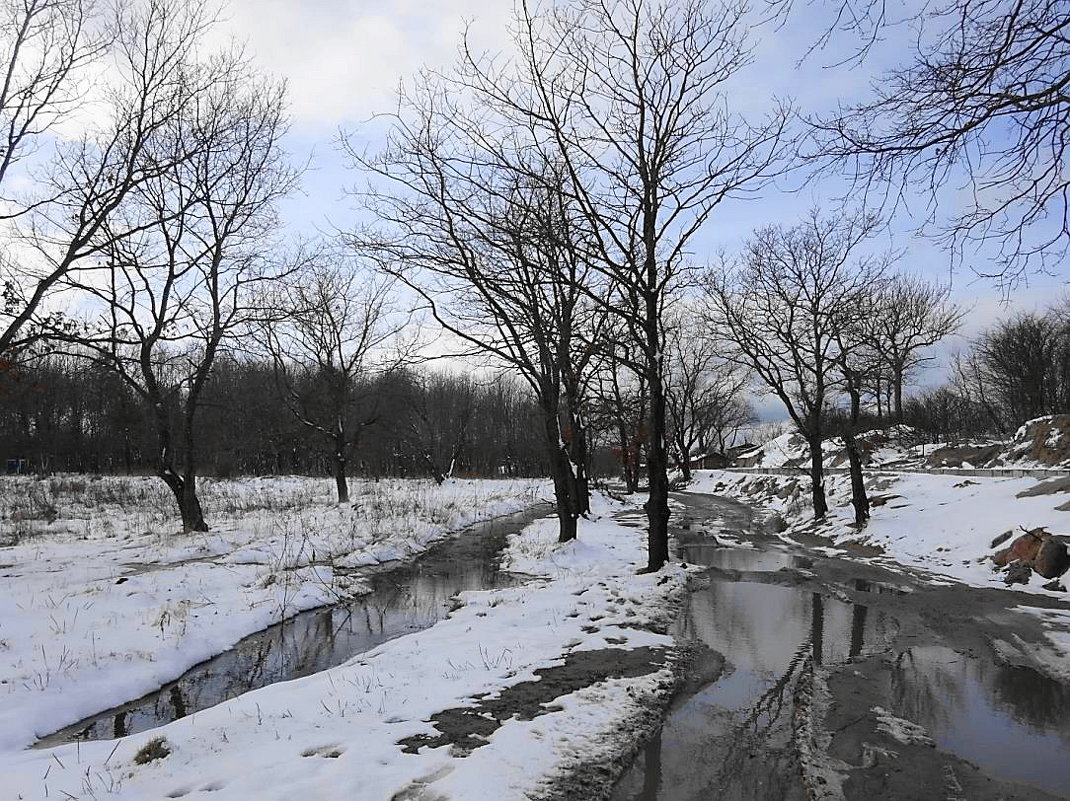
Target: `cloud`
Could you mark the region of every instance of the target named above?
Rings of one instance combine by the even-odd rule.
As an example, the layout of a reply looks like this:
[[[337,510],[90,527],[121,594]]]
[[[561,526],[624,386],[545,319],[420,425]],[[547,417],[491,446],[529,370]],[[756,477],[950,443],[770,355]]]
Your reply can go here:
[[[444,0],[432,3],[409,0],[328,0],[312,3],[298,3],[291,0],[233,0],[227,6],[220,32],[247,43],[251,55],[261,68],[289,82],[291,110],[297,126],[329,131],[342,124],[361,120],[393,107],[398,81],[424,67],[443,67],[452,62],[466,24],[471,21],[473,38],[480,46],[503,47],[512,6],[499,0]]]

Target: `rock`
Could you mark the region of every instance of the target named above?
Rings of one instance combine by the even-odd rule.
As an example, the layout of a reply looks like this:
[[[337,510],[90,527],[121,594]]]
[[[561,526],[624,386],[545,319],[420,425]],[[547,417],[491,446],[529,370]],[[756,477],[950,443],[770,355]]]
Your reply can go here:
[[[1032,563],[1033,569],[1041,576],[1048,579],[1054,579],[1064,574],[1070,566],[1070,554],[1065,543],[1049,536],[1042,543]]]
[[[1056,579],[1042,585],[1042,588],[1054,592],[1066,592],[1066,586]]]
[[[1033,571],[1030,565],[1020,561],[1014,561],[1010,563],[1004,576],[1004,583],[1008,585],[1012,585],[1016,583],[1028,584]]]
[[[995,548],[1007,541],[1013,534],[1013,530],[1008,530],[998,536],[992,540],[990,547]]]
[[[999,552],[992,557],[996,565],[1003,566],[1015,561],[1021,561],[1031,566],[1045,539],[1050,539],[1051,535],[1042,528],[1038,528],[1028,531],[1013,541],[1010,547]]]

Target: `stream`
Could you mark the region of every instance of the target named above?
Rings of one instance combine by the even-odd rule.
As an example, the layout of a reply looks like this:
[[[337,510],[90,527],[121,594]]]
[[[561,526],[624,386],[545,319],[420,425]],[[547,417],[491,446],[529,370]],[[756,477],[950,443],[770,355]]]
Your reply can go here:
[[[1070,797],[1070,688],[1029,666],[1005,663],[990,645],[994,639],[1014,640],[1001,626],[1026,636],[1035,633],[1007,613],[1018,602],[1011,593],[935,585],[901,569],[814,554],[763,533],[745,506],[721,497],[679,494],[683,518],[675,533],[683,560],[707,566],[708,585],[692,593],[676,624],[675,636],[696,646],[696,657],[681,691],[657,734],[645,744],[613,790],[614,801],[662,801],[690,799],[807,799],[796,743],[796,694],[804,670],[817,671],[827,684],[831,702],[825,718],[828,756],[835,762],[845,798],[975,798],[1038,799]],[[909,720],[925,729],[902,740],[888,734],[892,718]]]
[[[524,579],[499,569],[500,555],[507,536],[547,513],[541,506],[478,524],[428,549],[413,562],[374,572],[368,579],[373,591],[351,602],[306,611],[241,640],[231,649],[190,669],[183,676],[151,693],[95,715],[41,739],[33,747],[46,748],[69,742],[116,738],[154,728],[263,686],[302,677],[331,668],[388,640],[427,628],[445,617],[457,592],[507,587]]]

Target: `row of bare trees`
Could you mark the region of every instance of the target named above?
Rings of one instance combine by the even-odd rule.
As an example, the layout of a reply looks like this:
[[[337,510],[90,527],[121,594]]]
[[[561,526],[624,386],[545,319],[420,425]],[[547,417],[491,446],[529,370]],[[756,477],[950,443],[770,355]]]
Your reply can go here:
[[[371,152],[350,138],[346,149],[368,182],[360,194],[373,221],[344,238],[353,254],[277,243],[277,201],[293,189],[297,177],[281,145],[286,129],[284,89],[256,73],[236,46],[213,51],[204,45],[215,20],[188,0],[2,0],[0,209],[5,227],[1,266],[0,353],[8,357],[43,337],[106,367],[139,399],[157,434],[157,470],[174,494],[187,530],[205,527],[196,494],[198,422],[218,359],[230,345],[268,359],[294,419],[329,446],[340,498],[354,448],[376,415],[357,411],[366,373],[392,374],[410,359],[407,315],[395,312],[385,283],[360,266],[362,258],[407,287],[462,351],[488,358],[522,377],[541,413],[540,429],[554,481],[561,539],[570,539],[587,507],[592,425],[611,431],[630,487],[638,486],[641,465],[648,485],[648,570],[666,562],[670,463],[722,445],[750,414],[740,399],[751,372],[770,388],[814,448],[814,511],[824,513],[819,444],[833,397],[846,398],[849,446],[865,405],[898,421],[904,413],[903,387],[935,341],[955,329],[961,316],[941,288],[889,275],[885,258],[860,248],[877,223],[870,214],[849,215],[760,229],[733,270],[707,278],[692,310],[681,302],[700,275],[690,250],[723,201],[760,191],[797,160],[796,110],[774,101],[749,116],[733,110],[735,80],[755,56],[753,28],[764,23],[743,0],[715,6],[698,0],[573,0],[517,6],[512,51],[494,57],[464,46],[453,70],[423,73],[404,91],[385,148]],[[1005,15],[1004,2],[960,3],[909,18],[925,25],[916,62],[893,73],[890,92],[807,124],[813,159],[857,165],[856,177],[868,190],[927,176],[934,197],[963,167],[976,186],[974,207],[949,223],[952,244],[994,238],[1005,247],[995,271],[1011,277],[1022,264],[1065,248],[1066,19],[1055,0],[1029,0]],[[839,8],[862,59],[889,23],[881,3],[866,0]],[[1012,128],[1003,149],[987,142]],[[770,5],[790,20],[790,1]]]
[[[259,288],[289,269],[272,252],[276,202],[294,187],[296,176],[281,145],[287,127],[283,86],[258,74],[235,45],[212,51],[204,45],[215,20],[200,5],[180,0],[157,0],[99,5],[87,0],[12,0],[5,4],[2,59],[6,74],[0,96],[0,113],[6,137],[0,174],[6,232],[2,269],[4,301],[0,354],[45,338],[93,355],[134,392],[153,421],[158,442],[156,470],[174,494],[186,530],[206,529],[196,490],[197,463],[195,429],[205,390],[224,341],[262,315]]]
[[[515,382],[490,375],[479,377],[445,373],[425,367],[407,367],[387,373],[368,372],[357,379],[345,414],[362,422],[359,437],[349,442],[347,475],[371,478],[390,476],[430,477],[443,482],[452,476],[532,476],[545,474],[546,462],[537,433],[537,410]],[[152,417],[137,394],[105,365],[92,358],[52,355],[22,359],[0,374],[0,467],[8,460],[23,460],[23,471],[154,474],[157,469],[157,437]],[[335,476],[334,438],[313,432],[293,414],[291,389],[306,394],[300,382],[282,383],[270,359],[224,356],[216,363],[196,422],[198,470],[209,476],[301,474]],[[178,417],[181,409],[169,405],[166,413]]]
[[[845,442],[849,461],[856,523],[863,524],[870,514],[862,476],[862,459],[856,440],[864,407],[875,405],[879,413],[883,397],[890,387],[893,422],[902,421],[904,381],[930,355],[927,349],[958,328],[964,312],[947,299],[947,290],[909,276],[890,272],[891,255],[871,252],[864,246],[878,225],[871,215],[823,216],[816,210],[796,226],[771,226],[757,231],[737,264],[713,274],[707,290],[711,308],[711,327],[719,329],[731,358],[750,369],[761,383],[778,398],[809,447],[813,513],[820,518],[827,513],[822,446],[829,437],[832,412],[846,398],[847,414],[837,427]]]
[[[460,63],[447,74],[427,74],[404,96],[388,148],[371,158],[351,146],[353,160],[376,177],[365,196],[379,224],[353,235],[353,245],[376,256],[424,299],[432,315],[456,337],[518,371],[529,384],[542,409],[563,541],[576,536],[576,519],[587,510],[585,397],[604,362],[631,374],[624,382],[641,384],[642,454],[648,487],[648,569],[657,570],[668,558],[670,437],[666,321],[669,303],[689,275],[688,244],[721,202],[746,188],[757,188],[776,172],[789,113],[782,108],[755,122],[730,113],[723,85],[747,63],[751,52],[744,4],[716,10],[697,0],[672,4],[643,0],[569,0],[546,8],[519,3],[512,58],[497,59],[463,47]],[[639,459],[624,421],[621,377],[614,377],[622,454],[634,482]],[[683,394],[677,394],[680,449],[690,452],[700,427]]]

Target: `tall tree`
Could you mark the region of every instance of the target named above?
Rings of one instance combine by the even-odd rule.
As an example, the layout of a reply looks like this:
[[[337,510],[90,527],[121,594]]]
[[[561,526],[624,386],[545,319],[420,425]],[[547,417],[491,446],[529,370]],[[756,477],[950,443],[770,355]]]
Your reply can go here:
[[[682,310],[673,317],[666,331],[666,393],[670,438],[677,463],[685,481],[691,481],[691,458],[695,452],[705,455],[716,449],[722,453],[736,433],[746,424],[753,420],[753,411],[744,396],[749,387],[751,377],[748,370],[724,358],[720,351],[720,343],[699,328],[703,327],[699,313],[692,310]]]
[[[823,217],[815,209],[804,221],[792,227],[772,226],[758,230],[748,245],[741,264],[732,276],[713,275],[708,285],[712,321],[734,347],[731,357],[749,368],[783,404],[792,421],[809,446],[813,513],[819,519],[827,513],[822,444],[827,435],[829,406],[839,383],[844,328],[865,306],[867,295],[883,271],[883,259],[861,253],[859,249],[878,224],[876,218],[862,213],[846,217]]]
[[[328,451],[339,504],[349,501],[347,467],[365,429],[377,421],[381,413],[376,383],[383,375],[398,367],[404,360],[399,334],[410,320],[396,309],[392,280],[360,264],[352,255],[326,252],[315,255],[312,261],[275,288],[270,305],[274,312],[266,325],[264,341],[272,362],[280,392],[296,420],[321,439]]]
[[[996,324],[981,334],[968,353],[957,361],[955,368],[957,383],[966,396],[984,406],[998,429],[1008,433],[1027,420],[1041,416],[1067,412],[1070,408],[1070,327],[1062,310],[1057,307],[1044,313],[1022,312],[1009,319]]]
[[[63,284],[89,298],[94,311],[78,341],[138,393],[152,418],[158,441],[156,470],[174,495],[185,530],[208,530],[197,493],[197,419],[212,370],[225,339],[262,312],[253,303],[259,287],[274,277],[263,252],[276,227],[274,202],[292,187],[295,177],[280,146],[285,127],[283,88],[255,74],[237,51],[230,50],[203,57],[198,50],[207,22],[196,8],[169,0],[150,0],[132,19],[120,43],[141,89],[159,82],[174,105],[160,111],[129,169],[140,177],[117,198],[114,213],[99,222],[85,247],[100,256],[106,268],[87,275],[68,271]],[[63,164],[70,170],[64,182],[74,184],[85,162],[77,159]],[[123,101],[133,109],[140,102],[163,102],[156,94],[147,100],[139,90]],[[115,175],[95,173],[101,182],[116,180]]]
[[[466,51],[463,80],[497,111],[532,132],[540,147],[548,149],[568,173],[567,190],[587,222],[589,257],[615,290],[602,303],[625,323],[635,344],[648,397],[646,460],[648,483],[648,571],[658,570],[668,558],[668,455],[664,352],[660,323],[669,297],[686,276],[688,245],[722,200],[758,187],[773,174],[786,149],[787,110],[779,108],[757,123],[730,113],[726,84],[751,60],[748,7],[735,1],[714,9],[699,0],[568,0],[544,11],[522,2],[517,37],[520,61],[507,67]]]
[[[949,300],[950,288],[936,285],[916,276],[896,274],[883,283],[863,323],[865,327],[864,338],[886,369],[892,393],[892,413],[894,422],[903,422],[903,386],[910,373],[930,358],[923,355],[924,350],[931,347],[959,329],[965,312]]]
[[[472,351],[514,369],[530,387],[542,413],[542,429],[554,483],[561,542],[575,538],[578,518],[587,506],[583,469],[587,458],[574,450],[583,441],[579,413],[585,366],[593,351],[588,344],[597,334],[599,314],[590,299],[591,268],[581,245],[588,235],[584,220],[562,187],[571,179],[558,165],[542,157],[514,128],[500,128],[485,118],[478,96],[470,99],[452,80],[430,77],[407,96],[387,148],[371,161],[353,152],[357,161],[389,182],[366,196],[384,231],[356,233],[352,238],[356,248],[373,255],[423,298],[436,321]]]

